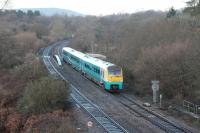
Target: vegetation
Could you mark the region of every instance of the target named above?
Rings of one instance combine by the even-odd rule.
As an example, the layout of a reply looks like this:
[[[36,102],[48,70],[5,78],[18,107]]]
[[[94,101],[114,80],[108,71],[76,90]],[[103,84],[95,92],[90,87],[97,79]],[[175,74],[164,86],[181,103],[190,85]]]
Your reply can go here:
[[[0,10],[4,9],[7,5],[8,6],[10,1],[8,0],[0,0]]]
[[[189,13],[193,16],[196,16],[200,14],[200,1],[198,0],[190,0],[186,2],[187,6],[184,11]]]
[[[58,80],[52,77],[45,77],[43,78],[42,78],[38,81],[31,82],[27,84],[25,92],[23,96],[19,102],[19,107],[20,111],[27,113],[41,113],[48,112],[54,110],[58,108],[64,108],[65,102],[68,94],[69,88],[65,82],[63,81]]]
[[[177,11],[172,7],[172,9],[171,7],[167,14],[167,18],[169,18],[173,17],[177,15]]]
[[[200,84],[198,83],[200,74],[197,66],[199,66],[199,45],[198,45],[200,33],[199,26],[200,22],[198,17],[194,18],[183,13],[177,11],[173,8],[171,8],[168,13],[162,12],[146,11],[148,12],[141,12],[129,15],[125,14],[114,15],[102,17],[92,17],[82,18],[80,26],[77,27],[77,31],[71,43],[71,46],[77,49],[87,52],[92,52],[104,54],[108,57],[108,60],[123,67],[125,80],[125,89],[128,91],[133,91],[133,93],[144,96],[152,93],[151,86],[151,80],[159,80],[160,82],[161,92],[166,100],[171,100],[177,102],[184,99],[199,103],[200,102],[198,97],[200,90]]]
[[[177,10],[172,7],[168,12],[158,12],[152,11],[140,12],[132,14],[118,14],[114,15],[97,17],[93,16],[79,17],[57,16],[47,17],[43,16],[38,12],[29,11],[27,12],[11,10],[0,11],[0,82],[0,132],[17,132],[21,131],[28,132],[34,131],[34,126],[38,125],[38,121],[45,123],[50,115],[52,124],[59,121],[60,128],[57,123],[54,127],[62,131],[64,121],[70,124],[69,117],[66,112],[58,111],[67,118],[63,121],[62,117],[56,118],[46,112],[55,112],[58,108],[63,109],[63,102],[68,95],[68,86],[63,82],[48,76],[46,69],[38,55],[40,48],[44,47],[51,43],[64,38],[71,38],[70,46],[85,52],[93,52],[103,54],[107,56],[109,61],[122,66],[124,71],[125,83],[125,90],[140,96],[145,96],[151,94],[151,80],[159,80],[161,92],[164,96],[165,100],[175,103],[180,103],[181,100],[186,99],[198,103],[200,102],[200,73],[199,69],[200,63],[200,18],[199,1],[194,0],[190,0],[183,12]],[[29,123],[34,123],[35,117],[39,120],[34,124]],[[31,130],[25,129],[27,126]],[[20,112],[16,109],[17,105]],[[69,127],[70,131],[74,128]]]
[[[42,60],[37,56],[33,56],[35,55],[31,54],[29,55],[25,58],[25,62],[22,65],[18,66],[17,66],[11,71],[12,75],[15,75],[16,77],[20,77],[20,79],[27,81],[33,81],[41,78],[42,77],[46,77],[47,75],[47,71],[44,65],[43,64]]]
[[[0,82],[0,132],[29,132],[42,131],[45,129],[46,132],[55,132],[57,129],[61,131],[65,129],[65,131],[74,132],[73,126],[71,118],[73,115],[68,109],[65,113],[62,109],[65,105],[64,102],[68,97],[68,84],[48,76],[47,70],[42,61],[40,56],[38,56],[40,48],[47,46],[50,43],[58,40],[64,38],[66,34],[65,27],[71,27],[64,21],[69,21],[68,18],[64,18],[57,16],[51,17],[53,18],[40,16],[38,12],[29,13],[25,13],[21,11],[4,11],[0,10],[0,75],[1,73]],[[43,130],[38,127],[39,123],[46,123]],[[55,36],[55,32],[59,32],[59,36]],[[53,112],[52,114],[48,114],[48,112]],[[51,124],[47,127],[49,121]],[[33,119],[33,114],[35,114]]]
[[[170,45],[163,45],[143,50],[135,65],[133,73],[135,76],[135,80],[137,87],[135,88],[142,88],[136,90],[142,93],[147,92],[141,89],[149,86],[149,82],[153,79],[158,79],[160,82],[161,93],[165,95],[166,98],[176,98],[176,101],[179,101],[185,98],[192,99],[199,101],[199,96],[200,90],[198,89],[200,86],[199,82],[200,78],[199,79],[200,71],[198,70],[199,62],[199,46],[195,47],[189,42],[181,43],[177,42]]]

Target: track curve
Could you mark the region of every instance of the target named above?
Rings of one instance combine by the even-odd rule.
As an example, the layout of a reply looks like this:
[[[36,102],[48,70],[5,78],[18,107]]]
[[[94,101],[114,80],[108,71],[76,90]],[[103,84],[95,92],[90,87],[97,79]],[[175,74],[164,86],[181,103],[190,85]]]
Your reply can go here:
[[[107,114],[94,104],[86,97],[80,92],[71,84],[72,92],[71,97],[84,109],[102,126],[108,133],[128,133],[128,131],[126,130],[120,125],[107,115]],[[43,54],[43,61],[47,68],[50,73],[56,76],[58,76],[60,77],[67,82],[68,82],[66,78],[59,72],[53,64],[50,59],[51,58],[50,53],[50,51],[58,44],[56,43],[44,49]],[[61,56],[60,53],[59,56]]]

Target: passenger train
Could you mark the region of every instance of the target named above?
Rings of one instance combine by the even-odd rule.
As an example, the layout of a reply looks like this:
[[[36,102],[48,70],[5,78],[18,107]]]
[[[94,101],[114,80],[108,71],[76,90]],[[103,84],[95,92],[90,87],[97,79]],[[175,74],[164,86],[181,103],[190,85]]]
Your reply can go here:
[[[112,92],[118,92],[122,90],[123,88],[123,74],[122,69],[114,64],[98,59],[90,56],[81,52],[75,50],[69,47],[65,47],[62,49],[63,57],[63,61],[68,63],[72,65],[72,66],[83,74],[90,78],[101,86],[104,87],[105,90]]]

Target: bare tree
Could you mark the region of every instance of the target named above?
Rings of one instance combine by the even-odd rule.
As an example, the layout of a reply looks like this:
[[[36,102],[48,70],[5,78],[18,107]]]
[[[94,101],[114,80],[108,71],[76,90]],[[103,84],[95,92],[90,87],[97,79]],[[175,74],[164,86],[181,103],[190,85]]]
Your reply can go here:
[[[8,7],[10,0],[0,0],[0,10],[4,10],[2,9],[6,8],[7,5]]]

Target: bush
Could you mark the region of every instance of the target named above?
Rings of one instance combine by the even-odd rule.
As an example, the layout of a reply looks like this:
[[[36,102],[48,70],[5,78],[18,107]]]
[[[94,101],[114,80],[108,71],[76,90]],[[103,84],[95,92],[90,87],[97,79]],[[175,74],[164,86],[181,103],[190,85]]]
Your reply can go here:
[[[16,65],[19,65],[23,63],[23,53],[18,49],[21,49],[17,47],[11,33],[7,32],[3,33],[5,32],[0,32],[0,45],[1,43],[0,48],[0,67],[4,69],[8,69],[12,68]]]
[[[50,111],[54,110],[52,109],[63,108],[64,106],[64,104],[68,96],[69,92],[69,85],[64,82],[65,81],[61,81],[49,76],[50,77],[44,77],[39,80],[37,80],[33,82],[27,84],[24,95],[23,96],[19,101],[18,104],[18,108],[21,112],[28,113],[42,113]]]
[[[38,79],[44,76],[48,76],[46,75],[48,74],[46,69],[43,63],[42,62],[41,58],[31,54],[30,54],[25,57],[25,61],[24,64],[21,65],[14,68],[16,69],[12,70],[12,74],[17,75],[15,76],[19,77],[24,80],[33,80]]]
[[[23,130],[23,132],[28,133],[35,132],[39,132],[56,133],[75,133],[76,130],[74,124],[75,124],[73,120],[73,113],[65,112],[61,110],[57,110],[52,112],[38,115],[31,115],[31,117],[29,117],[24,125]]]
[[[14,38],[15,38],[15,40],[19,47],[23,48],[26,52],[35,52],[40,46],[39,40],[38,39],[35,33],[31,32],[21,32],[17,34],[16,34]]]
[[[175,43],[171,45],[159,46],[153,48],[149,48],[144,50],[134,66],[133,65],[134,70],[133,74],[134,74],[136,82],[136,88],[141,88],[137,90],[141,93],[145,93],[150,90],[151,84],[151,80],[160,80],[160,85],[161,93],[165,94],[165,97],[170,99],[173,98],[179,98],[176,100],[182,100],[182,98],[186,98],[193,101],[198,100],[197,92],[199,92],[200,85],[199,84],[200,78],[200,73],[199,68],[200,64],[199,59],[199,48],[186,41],[185,43]]]

